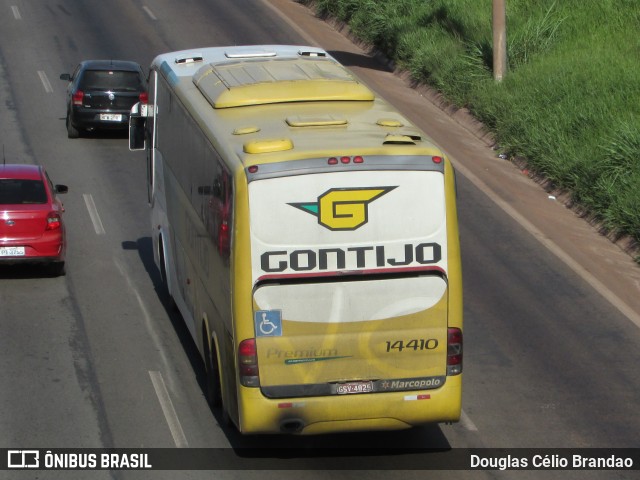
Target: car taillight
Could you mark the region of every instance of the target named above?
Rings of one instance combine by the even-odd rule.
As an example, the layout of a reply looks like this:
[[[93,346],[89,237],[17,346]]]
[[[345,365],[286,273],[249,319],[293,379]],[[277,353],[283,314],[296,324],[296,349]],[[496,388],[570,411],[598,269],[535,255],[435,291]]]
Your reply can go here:
[[[257,352],[255,338],[250,338],[240,342],[238,350],[238,365],[241,385],[248,387],[259,387],[260,384],[258,367]]]
[[[462,373],[463,353],[463,337],[461,329],[457,328],[448,328],[447,371],[448,376],[458,375]]]
[[[147,104],[148,102],[148,94],[147,92],[143,92],[139,94],[139,101],[143,104]]]
[[[80,90],[78,90],[73,94],[72,99],[72,101],[73,105],[82,105],[83,103],[84,92]]]
[[[47,218],[46,230],[52,230],[59,229],[61,226],[61,218],[59,214],[54,212],[50,212]]]

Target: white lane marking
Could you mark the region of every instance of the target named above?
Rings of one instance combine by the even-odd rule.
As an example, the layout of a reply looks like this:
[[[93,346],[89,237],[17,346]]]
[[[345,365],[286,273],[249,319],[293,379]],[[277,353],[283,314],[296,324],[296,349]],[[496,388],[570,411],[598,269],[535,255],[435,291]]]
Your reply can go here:
[[[102,223],[92,196],[91,194],[83,194],[84,199],[92,222],[97,235],[101,235],[106,233]]]
[[[509,203],[504,200],[466,167],[456,160],[452,159],[455,168],[485,194],[506,213],[510,216],[526,230],[546,248],[554,254],[572,270],[589,284],[633,323],[640,328],[640,315],[613,292],[602,282],[571,257],[565,251],[549,238],[522,215],[515,210]]]
[[[147,332],[160,356],[166,371],[170,372],[174,362],[169,359],[164,344],[161,340],[154,326],[153,318],[145,304],[137,288],[135,283],[128,274],[126,266],[122,260],[114,256],[114,262],[121,274],[127,282],[128,290],[134,294],[141,310],[145,327]],[[168,379],[169,387],[174,390],[177,388],[174,376],[169,375]]]
[[[153,319],[140,294],[132,278],[128,275],[125,263],[119,257],[114,257],[114,263],[126,281],[129,291],[134,294],[142,312],[146,329],[161,358],[163,364],[168,372],[171,372],[172,363],[169,359],[164,346],[156,330],[153,326]],[[188,444],[170,399],[167,387],[167,383],[159,371],[149,371],[152,380],[171,431],[175,442],[178,447],[187,447]],[[174,390],[176,389],[174,376],[169,375],[167,380],[170,387]]]
[[[53,89],[44,71],[37,71],[38,74],[45,90],[48,93],[52,93]]]
[[[11,6],[11,9],[15,19],[17,20],[21,20],[22,19],[21,15],[17,6]]]
[[[474,423],[466,413],[464,410],[461,410],[460,424],[467,430],[477,432],[478,430],[477,426]]]
[[[157,396],[174,440],[176,447],[181,448],[185,448],[189,446],[174,408],[170,397],[165,385],[164,381],[160,372],[156,371],[148,371]]]
[[[156,21],[157,19],[157,18],[150,9],[150,8],[146,6],[142,6],[143,9],[152,20]]]

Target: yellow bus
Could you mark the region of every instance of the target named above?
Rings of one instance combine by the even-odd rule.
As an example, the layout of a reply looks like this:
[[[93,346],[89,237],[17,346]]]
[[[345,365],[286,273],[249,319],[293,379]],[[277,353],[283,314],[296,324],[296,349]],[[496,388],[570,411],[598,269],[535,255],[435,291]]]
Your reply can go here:
[[[328,432],[401,429],[429,423],[459,421],[461,409],[462,353],[462,287],[454,172],[448,157],[411,123],[325,51],[309,46],[266,45],[205,48],[161,54],[150,67],[148,104],[134,106],[130,123],[130,149],[146,149],[154,256],[169,295],[178,308],[205,362],[208,401],[243,433],[319,434]]]

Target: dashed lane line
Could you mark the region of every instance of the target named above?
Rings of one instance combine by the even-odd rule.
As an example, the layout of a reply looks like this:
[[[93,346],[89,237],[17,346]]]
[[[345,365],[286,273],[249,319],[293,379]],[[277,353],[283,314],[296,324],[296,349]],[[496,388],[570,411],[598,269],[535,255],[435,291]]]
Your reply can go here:
[[[157,17],[154,14],[149,7],[145,6],[142,7],[151,20],[157,21]]]
[[[461,410],[460,424],[467,430],[470,431],[477,432],[478,430],[477,426],[474,423],[466,413],[464,410]]]
[[[149,371],[149,374],[171,433],[177,448],[184,448],[188,447],[188,443],[180,423],[162,376],[160,372],[156,371]]]
[[[100,235],[104,235],[106,233],[95,204],[93,198],[91,194],[83,194],[83,197],[96,233],[96,234]]]
[[[43,71],[38,71],[38,76],[39,76],[44,88],[46,93],[52,93],[53,89],[45,72]]]

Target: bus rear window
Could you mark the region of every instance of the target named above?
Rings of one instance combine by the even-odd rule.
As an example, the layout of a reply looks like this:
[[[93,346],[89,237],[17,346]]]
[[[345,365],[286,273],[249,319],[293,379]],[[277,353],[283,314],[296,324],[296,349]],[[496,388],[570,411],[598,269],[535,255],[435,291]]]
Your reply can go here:
[[[447,289],[446,279],[439,275],[402,276],[390,276],[383,279],[378,275],[358,277],[354,275],[353,280],[345,281],[266,283],[258,287],[254,294],[255,303],[263,310],[284,310],[283,315],[292,320],[315,323],[334,323],[379,320],[409,315],[430,309],[441,300]]]

